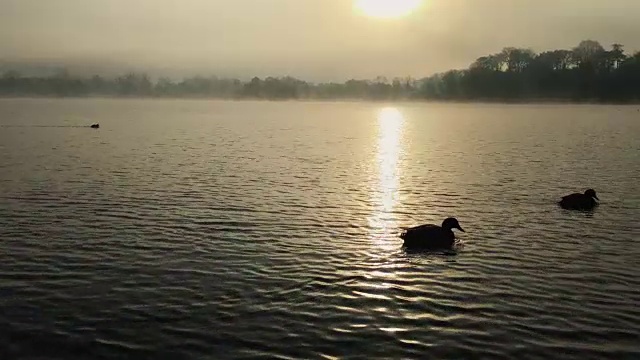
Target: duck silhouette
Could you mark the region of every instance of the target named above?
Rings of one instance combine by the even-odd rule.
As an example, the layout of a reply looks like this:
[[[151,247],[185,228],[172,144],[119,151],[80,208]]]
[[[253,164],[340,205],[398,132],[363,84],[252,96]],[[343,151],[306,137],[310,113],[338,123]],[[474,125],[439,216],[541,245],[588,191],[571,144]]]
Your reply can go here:
[[[450,249],[455,242],[455,235],[452,230],[454,228],[459,230],[465,232],[459,224],[457,219],[449,217],[443,221],[442,226],[438,226],[434,224],[425,224],[409,228],[402,232],[399,237],[404,240],[403,246],[407,248],[420,249]]]
[[[564,196],[558,203],[562,208],[572,210],[590,210],[597,206],[599,200],[594,189],[589,189],[582,193],[575,193]]]

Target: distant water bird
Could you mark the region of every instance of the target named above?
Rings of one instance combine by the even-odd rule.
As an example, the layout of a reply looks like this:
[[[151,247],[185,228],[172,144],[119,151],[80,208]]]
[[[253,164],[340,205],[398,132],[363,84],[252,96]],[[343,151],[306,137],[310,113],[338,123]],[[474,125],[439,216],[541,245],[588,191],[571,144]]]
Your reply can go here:
[[[94,128],[96,129],[100,127],[99,124],[100,123],[95,123],[93,124],[89,127]]]
[[[459,224],[457,219],[453,218],[448,218],[443,221],[442,226],[438,226],[433,224],[426,224],[410,228],[407,229],[400,234],[400,238],[404,240],[403,247],[418,249],[451,249],[455,242],[455,235],[451,229],[456,229],[465,232]]]
[[[575,193],[562,197],[558,204],[564,209],[577,210],[590,210],[597,206],[599,200],[594,189],[589,189],[582,193]]]

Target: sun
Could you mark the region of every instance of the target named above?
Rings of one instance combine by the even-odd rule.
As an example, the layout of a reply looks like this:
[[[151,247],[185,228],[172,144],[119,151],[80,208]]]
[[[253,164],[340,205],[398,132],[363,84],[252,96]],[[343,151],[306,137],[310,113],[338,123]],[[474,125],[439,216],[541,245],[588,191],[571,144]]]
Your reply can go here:
[[[383,19],[392,19],[404,17],[409,15],[421,6],[423,0],[355,0],[354,6],[357,11],[369,17]]]

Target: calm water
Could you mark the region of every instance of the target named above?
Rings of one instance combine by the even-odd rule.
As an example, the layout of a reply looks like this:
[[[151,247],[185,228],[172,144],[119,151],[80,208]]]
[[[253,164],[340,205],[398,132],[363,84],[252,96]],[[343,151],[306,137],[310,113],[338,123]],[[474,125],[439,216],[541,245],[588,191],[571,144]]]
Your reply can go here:
[[[636,107],[398,104],[298,103],[115,100],[0,100],[0,359],[208,359],[265,357],[274,358],[422,358],[639,359],[640,350],[640,115]],[[466,230],[455,255],[406,253],[397,237],[401,227],[430,222],[439,224],[446,216],[455,216]],[[554,205],[561,195],[594,187],[603,203],[594,213],[568,212]],[[85,127],[99,121],[99,131]]]

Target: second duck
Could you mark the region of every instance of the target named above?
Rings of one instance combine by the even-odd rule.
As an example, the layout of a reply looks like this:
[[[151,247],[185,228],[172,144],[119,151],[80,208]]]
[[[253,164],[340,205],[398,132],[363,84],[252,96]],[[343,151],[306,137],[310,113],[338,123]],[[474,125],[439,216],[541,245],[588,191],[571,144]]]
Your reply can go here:
[[[572,210],[591,210],[597,206],[599,199],[596,194],[595,190],[591,189],[587,189],[584,193],[574,193],[563,197],[558,203],[562,208]]]

